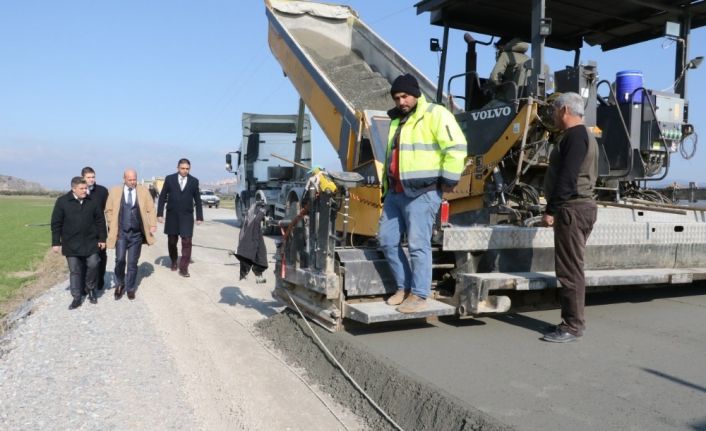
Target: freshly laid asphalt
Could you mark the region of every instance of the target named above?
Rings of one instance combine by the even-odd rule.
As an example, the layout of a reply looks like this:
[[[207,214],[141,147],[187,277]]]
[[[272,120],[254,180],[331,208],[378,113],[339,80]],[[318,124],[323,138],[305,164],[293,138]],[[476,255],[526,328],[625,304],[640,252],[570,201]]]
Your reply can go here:
[[[549,343],[539,340],[546,325],[560,322],[559,310],[537,311],[468,320],[453,319],[434,322],[350,330],[356,341],[375,354],[385,356],[397,367],[430,382],[470,405],[520,430],[706,430],[706,285],[631,292],[590,294],[587,315],[588,328],[584,337],[577,342],[564,344]]]

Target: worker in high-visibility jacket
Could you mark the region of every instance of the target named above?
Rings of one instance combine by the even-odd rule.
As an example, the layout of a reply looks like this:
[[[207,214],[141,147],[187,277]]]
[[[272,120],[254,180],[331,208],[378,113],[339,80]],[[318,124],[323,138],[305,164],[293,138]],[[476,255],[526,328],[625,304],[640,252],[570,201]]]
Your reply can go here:
[[[427,305],[426,300],[431,293],[432,269],[431,234],[442,199],[442,193],[453,189],[460,179],[467,153],[465,137],[454,117],[445,107],[427,102],[420,90],[418,82],[412,75],[407,74],[397,77],[391,86],[391,94],[396,106],[388,112],[391,119],[382,185],[384,202],[379,228],[378,240],[397,284],[397,292],[387,299],[387,305],[397,306],[397,312],[411,313],[425,309]],[[407,236],[409,260],[399,244],[404,232]]]

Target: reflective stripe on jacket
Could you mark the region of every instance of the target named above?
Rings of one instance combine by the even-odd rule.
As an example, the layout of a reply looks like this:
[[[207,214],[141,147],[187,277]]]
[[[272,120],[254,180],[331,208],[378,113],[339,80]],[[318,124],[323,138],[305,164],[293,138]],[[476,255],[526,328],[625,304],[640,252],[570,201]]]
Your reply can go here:
[[[400,177],[405,194],[411,197],[415,197],[431,189],[437,188],[442,185],[455,186],[460,179],[464,166],[467,153],[467,145],[465,137],[452,113],[440,105],[428,103],[423,94],[418,98],[416,108],[402,126],[400,135],[399,158]],[[400,122],[400,118],[393,118],[390,125],[383,178],[383,196],[387,193],[388,185],[387,176],[394,136]]]

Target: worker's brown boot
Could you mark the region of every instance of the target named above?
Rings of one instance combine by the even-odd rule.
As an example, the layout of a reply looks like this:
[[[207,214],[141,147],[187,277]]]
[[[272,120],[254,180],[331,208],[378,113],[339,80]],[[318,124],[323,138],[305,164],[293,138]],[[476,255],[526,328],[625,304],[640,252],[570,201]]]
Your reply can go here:
[[[417,296],[411,293],[404,301],[401,305],[396,308],[397,311],[401,313],[412,313],[421,311],[425,310],[427,306],[426,299]]]
[[[409,292],[404,290],[405,289],[399,289],[396,293],[386,300],[387,305],[395,306],[400,304],[409,296]]]

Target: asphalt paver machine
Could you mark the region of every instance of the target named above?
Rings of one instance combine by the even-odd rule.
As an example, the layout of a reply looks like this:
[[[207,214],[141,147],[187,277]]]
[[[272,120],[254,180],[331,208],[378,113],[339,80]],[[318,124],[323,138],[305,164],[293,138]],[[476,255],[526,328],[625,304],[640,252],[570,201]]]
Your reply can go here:
[[[431,45],[443,54],[436,86],[345,6],[297,1],[265,0],[271,50],[337,152],[345,172],[318,173],[303,191],[289,195],[283,236],[277,252],[275,296],[306,313],[308,317],[332,331],[342,329],[345,319],[368,323],[446,315],[469,316],[508,312],[521,291],[561,288],[553,273],[553,230],[537,225],[543,210],[542,186],[549,153],[558,136],[550,116],[553,95],[571,90],[585,97],[586,123],[600,146],[599,215],[584,256],[588,289],[624,286],[687,284],[706,279],[706,210],[663,203],[643,185],[667,176],[673,154],[689,155],[697,131],[689,121],[687,77],[700,59],[688,59],[690,30],[706,24],[706,3],[694,1],[648,1],[512,0],[425,0],[416,4],[417,12],[430,14],[431,24],[444,27],[443,41]],[[465,170],[457,188],[444,196],[448,206],[440,210],[432,241],[434,253],[432,297],[425,312],[401,314],[383,300],[396,289],[386,261],[376,246],[377,223],[382,206],[381,184],[389,119],[384,111],[390,108],[389,85],[401,73],[415,74],[426,97],[453,110],[469,141]],[[655,91],[632,81],[616,86],[600,78],[596,62],[581,62],[580,53],[584,42],[609,51],[665,35],[665,29],[677,43],[674,93]],[[476,72],[478,42],[468,32],[465,69],[446,78],[446,56],[451,28],[496,37],[518,38],[531,43],[531,59],[523,64],[523,81],[507,81],[514,98],[495,100],[486,81]],[[545,65],[545,46],[574,52],[574,64],[550,75]],[[463,94],[454,96],[442,89],[457,78],[465,82]]]

